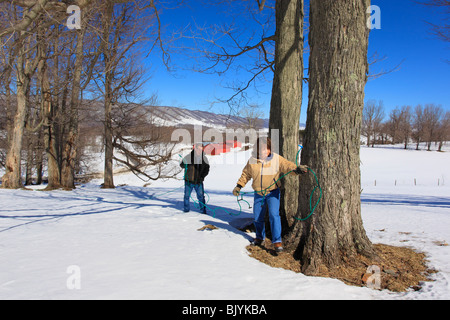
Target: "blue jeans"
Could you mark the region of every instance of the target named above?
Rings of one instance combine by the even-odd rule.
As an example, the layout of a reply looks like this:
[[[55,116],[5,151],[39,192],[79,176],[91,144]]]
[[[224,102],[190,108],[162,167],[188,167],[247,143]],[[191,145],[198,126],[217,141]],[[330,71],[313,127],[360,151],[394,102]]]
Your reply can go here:
[[[184,211],[186,212],[190,211],[190,196],[192,192],[193,189],[195,189],[199,203],[199,207],[201,212],[205,214],[206,214],[206,202],[205,198],[204,191],[203,183],[198,184],[194,184],[187,181],[185,181],[184,198]]]
[[[281,221],[279,213],[280,203],[280,190],[276,189],[269,193],[268,195],[264,196],[255,193],[254,200],[254,204],[253,211],[255,216],[254,219],[254,223],[256,230],[256,238],[263,240],[265,239],[265,216],[266,208],[268,208],[269,215],[269,219],[272,235],[272,243],[277,243],[281,242]]]

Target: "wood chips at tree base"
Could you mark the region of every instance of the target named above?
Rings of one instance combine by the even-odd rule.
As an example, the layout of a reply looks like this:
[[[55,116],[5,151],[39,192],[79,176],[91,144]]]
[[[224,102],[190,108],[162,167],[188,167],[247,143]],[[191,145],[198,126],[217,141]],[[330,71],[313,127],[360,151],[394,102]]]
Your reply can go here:
[[[386,289],[393,292],[404,292],[410,289],[417,290],[421,290],[421,283],[425,281],[431,281],[430,276],[438,271],[429,268],[426,264],[425,254],[417,252],[409,248],[392,246],[381,244],[375,244],[374,247],[379,257],[379,261],[371,261],[367,258],[360,255],[347,259],[342,265],[331,270],[324,266],[320,270],[316,276],[323,277],[328,277],[338,279],[349,285],[360,286],[367,286],[366,280],[373,274],[367,269],[371,266],[376,266],[379,273],[380,287],[376,289]],[[294,259],[292,253],[285,251],[277,254],[267,238],[264,246],[260,247],[250,245],[246,247],[251,257],[276,268],[281,268],[301,273],[301,264],[299,260]]]

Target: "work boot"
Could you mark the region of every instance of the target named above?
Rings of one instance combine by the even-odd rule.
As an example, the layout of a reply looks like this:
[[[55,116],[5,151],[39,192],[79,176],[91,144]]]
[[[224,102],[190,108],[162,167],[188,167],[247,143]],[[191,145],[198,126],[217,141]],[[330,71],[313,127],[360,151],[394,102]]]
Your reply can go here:
[[[256,238],[252,241],[251,240],[251,245],[258,246],[262,246],[263,240]]]
[[[278,252],[282,252],[284,250],[282,246],[282,245],[281,241],[280,243],[274,243],[275,251]]]

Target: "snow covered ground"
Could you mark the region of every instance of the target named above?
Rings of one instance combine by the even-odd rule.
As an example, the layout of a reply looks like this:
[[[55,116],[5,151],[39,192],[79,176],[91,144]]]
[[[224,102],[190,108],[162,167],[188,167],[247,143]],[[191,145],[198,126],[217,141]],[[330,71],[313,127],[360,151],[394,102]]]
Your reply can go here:
[[[328,278],[310,277],[281,269],[272,268],[250,257],[245,249],[251,236],[231,226],[252,217],[251,210],[244,205],[241,213],[235,198],[231,193],[248,156],[249,152],[232,152],[228,154],[210,157],[211,171],[204,184],[209,195],[209,216],[201,215],[194,209],[187,213],[182,213],[183,182],[178,180],[157,181],[144,188],[143,182],[131,175],[117,175],[114,182],[120,186],[113,190],[100,189],[100,179],[78,187],[72,191],[51,191],[0,190],[0,299],[211,299],[289,300],[322,299],[450,299],[450,245],[450,209],[450,152],[435,152],[404,150],[397,147],[361,148],[362,188],[362,214],[366,231],[373,242],[412,247],[427,254],[430,266],[440,271],[432,276],[436,281],[424,283],[422,290],[403,293],[395,293],[345,285],[340,281]],[[197,231],[206,224],[214,224],[219,229]]]

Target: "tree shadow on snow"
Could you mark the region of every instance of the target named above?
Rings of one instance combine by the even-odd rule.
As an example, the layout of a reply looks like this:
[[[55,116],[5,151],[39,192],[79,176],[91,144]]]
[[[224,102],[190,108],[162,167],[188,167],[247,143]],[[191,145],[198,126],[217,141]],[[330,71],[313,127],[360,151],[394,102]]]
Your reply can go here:
[[[70,191],[52,190],[54,191],[26,191],[14,194],[14,197],[20,199],[15,206],[11,208],[2,208],[0,216],[0,219],[10,219],[21,222],[17,224],[5,227],[0,227],[0,233],[23,226],[39,222],[54,220],[58,220],[66,217],[83,216],[103,214],[111,214],[130,209],[135,210],[147,207],[173,207],[179,210],[180,204],[176,201],[171,203],[166,201],[164,204],[152,203],[146,202],[151,199],[151,194],[146,191],[132,188],[122,187],[118,187],[114,189],[99,189],[93,188],[80,188]],[[41,205],[41,207],[30,208],[30,201],[36,202],[36,206]]]
[[[141,187],[119,186],[114,189],[103,189],[99,188],[82,187],[69,191],[54,190],[50,191],[26,191],[15,193],[13,197],[18,198],[17,204],[9,208],[1,208],[0,221],[15,220],[12,225],[8,222],[4,225],[0,225],[0,233],[17,228],[40,222],[48,222],[70,217],[120,213],[124,210],[138,210],[144,208],[173,208],[177,214],[198,214],[202,216],[191,199],[196,199],[195,190],[190,201],[191,209],[189,213],[183,212],[183,206],[184,186],[177,188],[163,188],[153,189]],[[224,196],[229,194],[225,192],[206,190],[210,197],[207,207],[207,214],[216,220],[210,222],[218,227],[238,234],[248,238],[246,234],[238,229],[241,225],[251,223],[250,215],[234,208],[219,206],[213,204],[215,196]],[[231,202],[234,197],[230,195],[230,203],[239,208],[235,201]],[[35,202],[34,207],[29,202]],[[217,222],[222,219],[223,223]]]
[[[418,206],[431,207],[450,208],[450,198],[445,197],[425,196],[401,195],[394,195],[374,194],[366,195],[362,194],[361,197],[361,202],[368,204],[391,205],[397,205]]]
[[[248,209],[248,204],[242,203],[240,209],[235,197],[228,192],[215,190],[206,190],[207,195],[206,198],[206,215],[202,214],[195,191],[192,191],[190,201],[190,212],[183,212],[184,184],[180,187],[176,188],[158,188],[157,191],[139,187],[126,187],[123,189],[135,197],[145,200],[150,200],[159,201],[166,204],[160,204],[163,206],[171,207],[179,211],[179,214],[196,214],[202,217],[209,216],[215,220],[200,220],[206,224],[211,224],[215,226],[229,231],[242,236],[251,241],[252,237],[240,230],[253,223],[253,219],[252,215],[242,210]],[[224,196],[229,197],[230,201],[230,205],[224,206],[214,205],[214,198],[219,196],[222,200]],[[176,198],[170,198],[169,195],[178,197]],[[217,219],[223,221],[218,223]],[[250,199],[245,199],[250,202]]]

